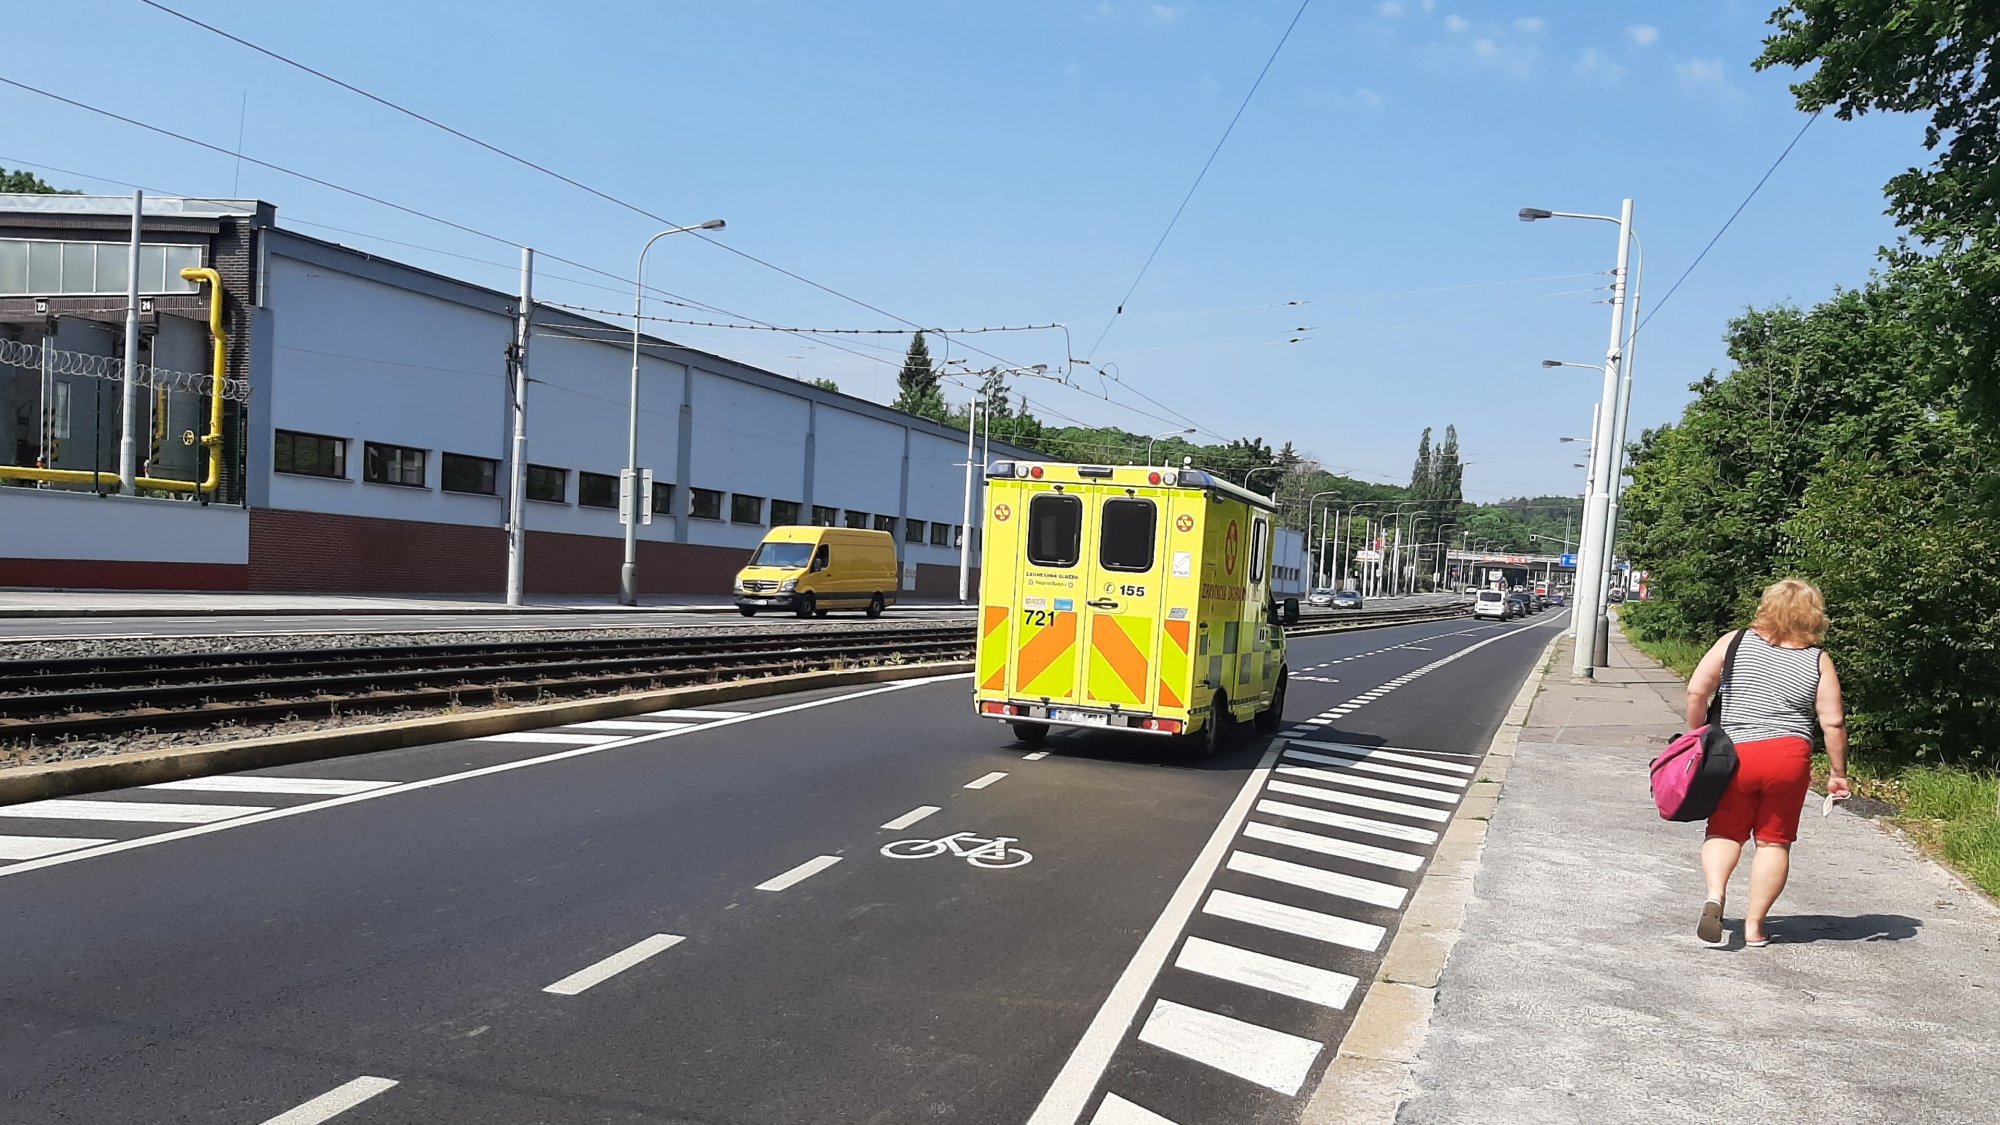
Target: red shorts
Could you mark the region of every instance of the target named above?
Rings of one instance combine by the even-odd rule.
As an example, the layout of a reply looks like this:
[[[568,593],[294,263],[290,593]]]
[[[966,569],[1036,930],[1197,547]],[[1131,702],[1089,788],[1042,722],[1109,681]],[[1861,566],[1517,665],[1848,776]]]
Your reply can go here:
[[[1811,742],[1796,736],[1735,744],[1741,765],[1709,821],[1706,836],[1730,839],[1742,844],[1754,833],[1759,844],[1789,845],[1796,840],[1804,801],[1809,788]]]

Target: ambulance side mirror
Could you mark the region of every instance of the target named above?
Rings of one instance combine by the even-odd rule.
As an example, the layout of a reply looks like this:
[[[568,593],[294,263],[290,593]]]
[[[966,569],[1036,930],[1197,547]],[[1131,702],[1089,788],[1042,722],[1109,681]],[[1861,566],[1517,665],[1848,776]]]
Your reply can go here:
[[[1295,598],[1288,598],[1283,601],[1281,613],[1283,626],[1292,627],[1298,625],[1301,616],[1299,600]]]

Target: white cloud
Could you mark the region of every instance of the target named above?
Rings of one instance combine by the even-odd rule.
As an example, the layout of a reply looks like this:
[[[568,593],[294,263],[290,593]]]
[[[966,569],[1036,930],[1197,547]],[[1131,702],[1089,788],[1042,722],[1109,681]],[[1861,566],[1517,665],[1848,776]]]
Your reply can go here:
[[[1685,87],[1722,87],[1727,85],[1725,65],[1718,59],[1705,59],[1697,58],[1677,61],[1674,67],[1677,78]]]
[[[1475,39],[1472,43],[1472,49],[1475,55],[1481,58],[1490,60],[1496,58],[1500,53],[1498,45],[1493,39],[1483,37]]]
[[[1445,27],[1450,31],[1456,33],[1467,31],[1469,24],[1463,17],[1453,14],[1447,16],[1444,21]]]
[[[1625,34],[1632,42],[1641,47],[1650,46],[1657,40],[1659,33],[1657,27],[1645,24],[1631,25],[1625,29]]]
[[[1402,0],[1382,0],[1378,10],[1381,16],[1386,19],[1398,18],[1406,14],[1406,8]]]
[[[1332,89],[1316,94],[1327,105],[1340,110],[1358,110],[1369,111],[1380,109],[1386,102],[1386,97],[1378,91],[1367,87],[1358,87],[1351,90]]]
[[[1571,68],[1570,75],[1573,82],[1583,87],[1597,89],[1609,89],[1621,84],[1627,72],[1626,68],[1603,51],[1593,47],[1583,51]]]
[[[1160,23],[1175,23],[1181,15],[1181,8],[1172,5],[1160,3],[1153,3],[1148,5],[1148,9],[1152,17]]]
[[[1436,5],[1436,0],[1421,0],[1420,6],[1422,11],[1426,13],[1434,12]]]
[[[1546,23],[1541,17],[1525,17],[1513,20],[1513,25],[1516,30],[1526,34],[1532,34],[1541,31]]]

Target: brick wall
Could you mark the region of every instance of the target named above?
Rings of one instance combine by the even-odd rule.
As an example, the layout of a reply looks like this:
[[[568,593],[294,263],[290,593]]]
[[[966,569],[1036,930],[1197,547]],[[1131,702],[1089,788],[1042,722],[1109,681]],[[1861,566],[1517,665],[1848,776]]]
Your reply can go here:
[[[12,587],[84,590],[242,591],[248,588],[249,568],[241,564],[76,559],[0,558],[0,587]]]

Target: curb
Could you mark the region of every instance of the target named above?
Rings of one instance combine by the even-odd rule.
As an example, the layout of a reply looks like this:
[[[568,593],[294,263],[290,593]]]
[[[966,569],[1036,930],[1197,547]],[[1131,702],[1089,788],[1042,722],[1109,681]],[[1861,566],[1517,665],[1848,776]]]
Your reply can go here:
[[[1482,860],[1489,825],[1531,706],[1551,673],[1553,654],[1566,635],[1559,632],[1547,645],[1526,677],[1485,754],[1473,785],[1455,813],[1336,1054],[1307,1105],[1299,1125],[1392,1125],[1401,1107],[1414,1091],[1413,1068],[1428,1032],[1441,978],[1456,941]]]
[[[971,672],[972,662],[960,661],[794,674],[744,682],[672,689],[454,715],[430,717],[197,746],[128,753],[81,760],[0,769],[0,806],[30,801],[417,746],[664,710],[761,698],[823,688],[877,683]]]

